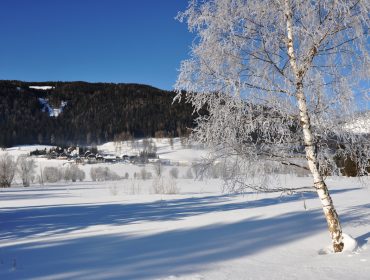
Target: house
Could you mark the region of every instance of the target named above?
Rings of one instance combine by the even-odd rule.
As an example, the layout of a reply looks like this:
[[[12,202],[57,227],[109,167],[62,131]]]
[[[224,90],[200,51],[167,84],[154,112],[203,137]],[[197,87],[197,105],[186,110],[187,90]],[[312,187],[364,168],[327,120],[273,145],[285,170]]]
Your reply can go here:
[[[114,163],[117,162],[117,157],[115,155],[107,154],[105,155],[104,156],[104,162]]]
[[[85,157],[87,159],[87,163],[91,164],[96,163],[97,163],[96,155],[91,153],[89,154]]]
[[[60,155],[55,151],[53,151],[48,154],[48,159],[55,159]]]
[[[105,162],[105,160],[103,156],[101,155],[96,155],[96,161],[97,163],[101,163]]]

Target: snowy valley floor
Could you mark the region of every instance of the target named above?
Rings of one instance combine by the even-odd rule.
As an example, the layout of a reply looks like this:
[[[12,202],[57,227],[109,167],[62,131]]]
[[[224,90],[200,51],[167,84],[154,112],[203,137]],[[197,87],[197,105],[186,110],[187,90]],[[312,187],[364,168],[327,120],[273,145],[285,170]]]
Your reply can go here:
[[[178,179],[178,186],[182,189],[178,195],[159,195],[150,193],[151,180],[141,181],[140,191],[130,192],[130,179],[113,182],[89,182],[58,184],[25,188],[15,187],[0,190],[0,279],[208,279],[369,279],[370,271],[370,189],[356,180],[328,178],[328,183],[345,232],[355,237],[360,247],[356,251],[337,254],[323,254],[330,241],[323,214],[315,194],[284,196],[277,194],[261,194],[227,195],[220,191],[221,180],[197,181],[186,179]],[[291,178],[295,184],[308,185],[310,178]]]

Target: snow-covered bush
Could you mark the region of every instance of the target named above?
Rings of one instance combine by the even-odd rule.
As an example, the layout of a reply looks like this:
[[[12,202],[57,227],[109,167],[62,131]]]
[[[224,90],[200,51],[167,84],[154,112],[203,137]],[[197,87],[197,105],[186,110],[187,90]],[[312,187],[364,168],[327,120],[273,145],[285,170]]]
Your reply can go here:
[[[160,161],[159,161],[155,163],[154,162],[153,169],[155,176],[157,176],[157,177],[162,175],[163,169],[162,165]]]
[[[92,180],[95,181],[102,181],[115,180],[119,180],[120,178],[120,176],[114,172],[112,171],[107,167],[92,167],[90,170],[90,175]]]
[[[0,155],[0,188],[10,187],[12,182],[13,181],[16,169],[16,163],[13,157],[7,153]]]
[[[93,181],[97,181],[97,168],[93,167],[90,169],[90,176],[92,180]]]
[[[34,179],[35,170],[36,166],[34,159],[30,159],[24,156],[19,156],[17,160],[17,172],[22,180],[23,187],[27,187],[31,185],[30,184]]]
[[[63,172],[61,172],[61,170],[56,167],[44,167],[42,174],[43,176],[43,181],[50,183],[54,183],[60,181],[63,177]]]
[[[177,194],[180,192],[180,188],[177,185],[176,179],[172,178],[156,177],[153,181],[152,185],[152,189],[154,194]]]
[[[163,178],[161,177],[156,177],[153,181],[152,185],[152,189],[154,194],[163,194],[165,192],[164,189],[164,185]]]
[[[178,194],[180,192],[180,188],[177,185],[177,183],[175,179],[174,178],[171,178],[167,179],[166,183],[165,187],[166,186],[165,190],[166,192],[164,193],[169,194]]]
[[[85,172],[76,165],[72,165],[68,167],[67,167],[64,172],[64,179],[65,181],[69,181],[76,182],[77,180],[82,181],[85,179]]]

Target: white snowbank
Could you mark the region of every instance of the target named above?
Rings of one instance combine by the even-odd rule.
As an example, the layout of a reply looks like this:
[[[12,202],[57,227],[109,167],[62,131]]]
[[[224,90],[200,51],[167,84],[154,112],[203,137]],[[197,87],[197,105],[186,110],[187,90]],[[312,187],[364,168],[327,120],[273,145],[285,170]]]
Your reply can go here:
[[[343,241],[344,245],[343,252],[354,252],[358,247],[357,241],[350,235],[345,233],[343,233]]]
[[[345,233],[342,233],[344,246],[343,249],[342,253],[347,252],[345,253],[350,253],[355,252],[358,248],[358,244],[356,240],[350,235]],[[332,246],[333,245],[328,245],[326,248],[319,250],[319,254],[321,255],[334,254],[334,252]]]

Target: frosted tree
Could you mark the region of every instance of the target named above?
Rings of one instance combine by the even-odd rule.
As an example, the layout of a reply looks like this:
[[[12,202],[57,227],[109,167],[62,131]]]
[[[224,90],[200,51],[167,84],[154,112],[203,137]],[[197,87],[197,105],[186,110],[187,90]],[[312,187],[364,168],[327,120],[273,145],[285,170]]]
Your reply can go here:
[[[14,178],[16,170],[16,162],[13,157],[7,153],[4,153],[0,155],[0,188],[3,188],[10,187]]]
[[[28,159],[27,157],[23,156],[19,156],[17,160],[17,172],[22,180],[22,183],[24,187],[29,187],[31,182],[34,180],[36,165],[34,159]]]
[[[187,10],[178,15],[178,19],[187,23],[190,31],[196,34],[189,59],[182,62],[178,79],[175,86],[178,99],[184,98],[193,104],[196,111],[207,109],[208,114],[199,115],[193,137],[197,140],[208,144],[212,151],[213,159],[226,159],[237,173],[227,172],[236,178],[235,182],[242,186],[265,191],[271,189],[247,182],[237,174],[251,174],[269,171],[279,164],[308,170],[313,176],[313,189],[317,191],[327,221],[335,252],[343,251],[343,243],[341,225],[324,179],[325,175],[338,172],[335,158],[347,158],[355,161],[360,175],[366,173],[370,153],[369,140],[363,135],[353,133],[345,124],[353,118],[359,104],[368,104],[369,98],[368,82],[370,71],[368,39],[370,0],[320,0],[316,1],[274,0],[212,0],[204,1],[190,0]]]

